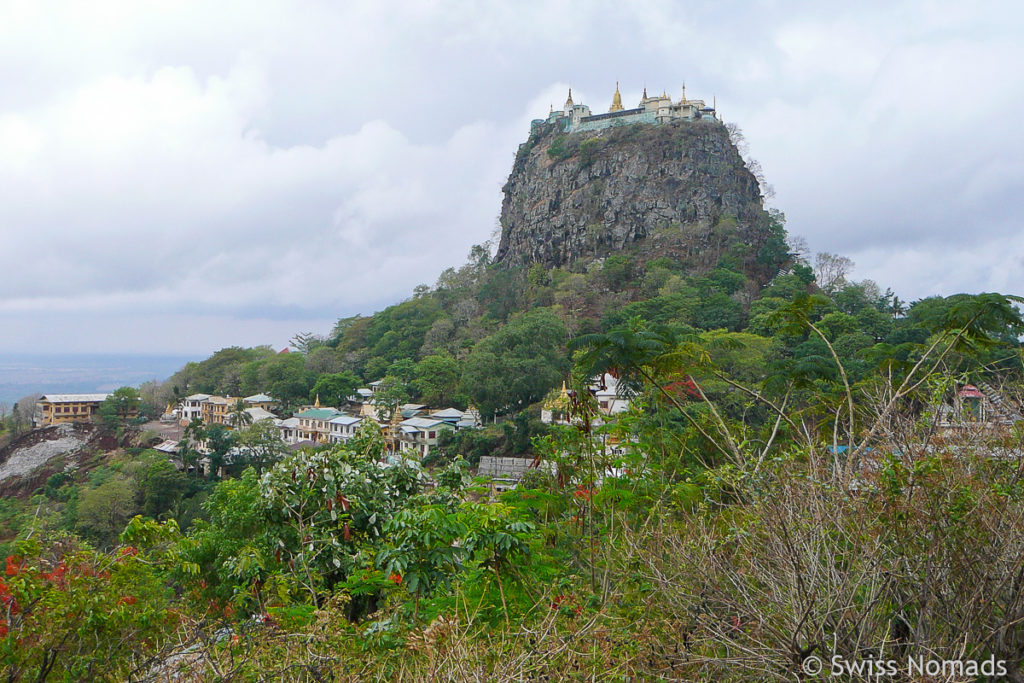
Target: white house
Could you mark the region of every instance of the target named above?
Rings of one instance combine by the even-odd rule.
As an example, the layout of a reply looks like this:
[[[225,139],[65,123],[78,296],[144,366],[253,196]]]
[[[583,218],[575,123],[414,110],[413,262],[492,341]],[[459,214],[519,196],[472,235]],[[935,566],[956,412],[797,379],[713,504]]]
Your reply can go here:
[[[617,378],[607,372],[591,381],[590,389],[598,403],[600,411],[605,415],[612,416],[627,411],[630,404],[629,400],[620,386]]]
[[[202,404],[212,397],[207,394],[197,393],[182,399],[179,409],[179,415],[182,425],[186,425],[196,418],[202,418]]]
[[[429,454],[431,447],[436,446],[441,432],[447,430],[455,430],[454,426],[444,421],[426,417],[413,417],[400,422],[400,430],[399,434],[400,446],[402,452],[415,451],[421,459]]]
[[[275,420],[275,425],[278,427],[282,441],[287,444],[295,444],[300,440],[299,433],[300,420],[296,416],[282,420]]]
[[[243,398],[245,404],[251,407],[257,407],[271,412],[276,402],[272,397],[264,393],[259,393],[249,396]]]
[[[596,417],[594,424],[599,425],[604,423],[602,416],[608,417],[619,414],[628,410],[631,402],[617,379],[608,372],[591,379],[588,389],[597,402],[600,415]],[[570,419],[569,412],[571,401],[571,395],[564,383],[559,391],[552,390],[542,404],[541,419],[543,423],[566,425],[579,423],[579,418]]]
[[[328,436],[328,441],[331,443],[345,442],[354,437],[359,426],[365,418],[356,416],[342,415],[329,420],[328,425],[329,429]]]

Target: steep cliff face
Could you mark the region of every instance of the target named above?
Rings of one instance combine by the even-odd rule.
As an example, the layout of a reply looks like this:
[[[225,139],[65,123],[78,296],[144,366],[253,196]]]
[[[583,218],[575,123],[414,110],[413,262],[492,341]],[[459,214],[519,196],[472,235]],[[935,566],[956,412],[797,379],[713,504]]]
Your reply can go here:
[[[539,263],[549,266],[565,266],[589,257],[601,257],[626,250],[650,256],[671,254],[699,270],[713,267],[725,256],[757,282],[769,279],[779,265],[780,255],[764,253],[773,236],[772,222],[764,210],[757,181],[748,170],[721,123],[706,120],[654,125],[637,124],[593,132],[561,134],[553,124],[538,130],[521,146],[504,191],[501,219],[502,232],[497,261],[509,267]]]

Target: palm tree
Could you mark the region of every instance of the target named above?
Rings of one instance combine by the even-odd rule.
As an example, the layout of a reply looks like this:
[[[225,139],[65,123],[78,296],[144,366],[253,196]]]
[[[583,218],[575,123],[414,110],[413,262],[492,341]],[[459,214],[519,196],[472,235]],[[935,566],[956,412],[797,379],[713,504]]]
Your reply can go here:
[[[900,297],[893,295],[890,306],[890,311],[894,319],[902,317],[907,311],[906,303],[898,298]]]
[[[253,419],[251,414],[247,412],[245,403],[242,398],[238,398],[228,416],[228,421],[234,428],[238,429],[244,426],[252,424]]]

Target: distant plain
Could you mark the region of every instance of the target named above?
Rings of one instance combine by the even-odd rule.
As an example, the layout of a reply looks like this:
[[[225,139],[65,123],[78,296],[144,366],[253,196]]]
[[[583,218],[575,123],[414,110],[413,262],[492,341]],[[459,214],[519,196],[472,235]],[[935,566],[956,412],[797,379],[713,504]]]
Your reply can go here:
[[[190,356],[106,354],[0,354],[0,401],[12,405],[21,398],[31,394],[108,392],[125,385],[136,386],[150,380],[164,380],[188,362],[197,359]]]

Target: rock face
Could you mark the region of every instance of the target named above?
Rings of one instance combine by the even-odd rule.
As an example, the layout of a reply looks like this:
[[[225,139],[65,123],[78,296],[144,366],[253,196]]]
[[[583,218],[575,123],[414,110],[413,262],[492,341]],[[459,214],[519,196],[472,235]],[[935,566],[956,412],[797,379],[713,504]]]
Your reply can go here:
[[[501,217],[502,234],[496,261],[510,268],[538,263],[548,266],[566,266],[586,257],[602,257],[627,250],[651,256],[669,253],[689,263],[696,270],[713,267],[727,255],[754,280],[765,282],[778,267],[779,255],[765,257],[763,247],[772,237],[771,219],[764,210],[757,179],[748,171],[722,123],[710,119],[659,124],[636,124],[603,130],[563,135],[554,124],[539,128],[520,148],[505,188]]]

